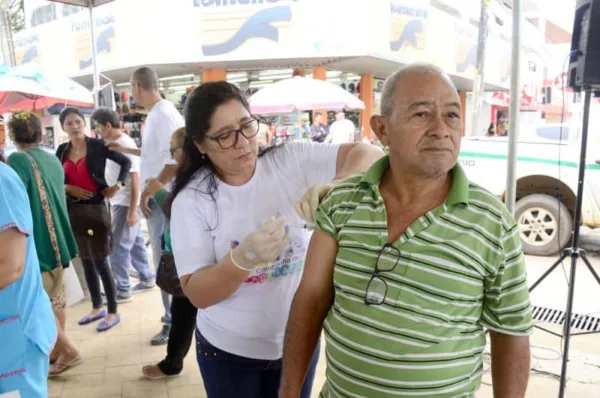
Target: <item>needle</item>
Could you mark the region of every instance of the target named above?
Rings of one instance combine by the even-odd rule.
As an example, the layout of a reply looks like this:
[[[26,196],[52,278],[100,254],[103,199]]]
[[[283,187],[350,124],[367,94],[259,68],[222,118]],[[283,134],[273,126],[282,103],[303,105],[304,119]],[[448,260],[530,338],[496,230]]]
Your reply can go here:
[[[300,228],[304,229],[313,230],[316,228],[316,225],[303,223],[289,223],[288,226],[294,228]]]

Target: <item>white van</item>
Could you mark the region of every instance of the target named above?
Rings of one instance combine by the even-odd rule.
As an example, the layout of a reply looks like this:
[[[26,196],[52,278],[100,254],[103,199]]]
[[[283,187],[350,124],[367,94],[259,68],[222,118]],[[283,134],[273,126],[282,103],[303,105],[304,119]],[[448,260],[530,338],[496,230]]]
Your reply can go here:
[[[523,127],[520,132],[516,172],[517,184],[515,215],[523,242],[525,253],[533,255],[552,255],[562,250],[570,241],[576,201],[580,147],[580,129],[566,125],[546,124],[536,127]],[[507,173],[508,139],[504,137],[463,137],[459,161],[471,180],[502,198],[505,194]],[[593,228],[600,226],[600,165],[595,162],[600,159],[600,143],[596,133],[590,128],[587,153],[582,212],[582,223]]]

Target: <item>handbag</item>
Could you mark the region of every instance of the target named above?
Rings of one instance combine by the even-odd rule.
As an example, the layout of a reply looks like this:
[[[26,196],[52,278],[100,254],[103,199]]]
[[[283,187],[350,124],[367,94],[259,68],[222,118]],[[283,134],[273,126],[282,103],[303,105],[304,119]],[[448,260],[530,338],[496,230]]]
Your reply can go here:
[[[170,253],[164,250],[164,237],[162,240],[162,248],[163,248],[156,274],[156,283],[160,289],[169,294],[175,296],[184,296],[179,277],[178,276],[173,254]]]
[[[56,268],[50,271],[46,271],[42,272],[42,280],[44,288],[50,298],[52,299],[60,296],[63,291],[64,286],[63,282],[64,276],[64,271],[62,262],[54,223],[53,221],[47,194],[39,168],[32,156],[28,152],[24,152],[31,162],[33,169],[36,182],[40,196],[43,212],[50,238],[51,243],[56,259]],[[62,306],[61,310],[66,304],[66,296],[65,303],[61,302],[57,304]],[[53,305],[55,304],[53,300]]]
[[[103,259],[110,255],[112,248],[112,224],[110,212],[107,203],[90,204],[88,203],[83,204],[74,200],[68,200],[68,209],[71,226],[73,232],[80,251],[80,257],[83,259]]]

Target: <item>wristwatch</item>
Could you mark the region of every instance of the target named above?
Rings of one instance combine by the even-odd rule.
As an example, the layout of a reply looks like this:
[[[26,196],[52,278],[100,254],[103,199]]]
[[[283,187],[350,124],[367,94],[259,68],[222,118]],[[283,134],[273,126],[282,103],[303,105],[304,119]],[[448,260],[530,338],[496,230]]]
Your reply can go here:
[[[120,181],[116,181],[118,182],[114,185],[117,186],[120,191],[123,187],[123,183]]]

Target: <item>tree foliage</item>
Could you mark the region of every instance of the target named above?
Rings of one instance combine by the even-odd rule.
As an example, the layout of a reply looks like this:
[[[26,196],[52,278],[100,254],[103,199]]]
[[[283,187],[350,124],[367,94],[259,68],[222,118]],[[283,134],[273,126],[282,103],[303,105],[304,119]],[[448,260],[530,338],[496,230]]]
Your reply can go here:
[[[25,28],[24,2],[24,0],[0,0],[0,5],[3,9],[8,10],[9,15],[9,19],[13,33],[19,32]]]

